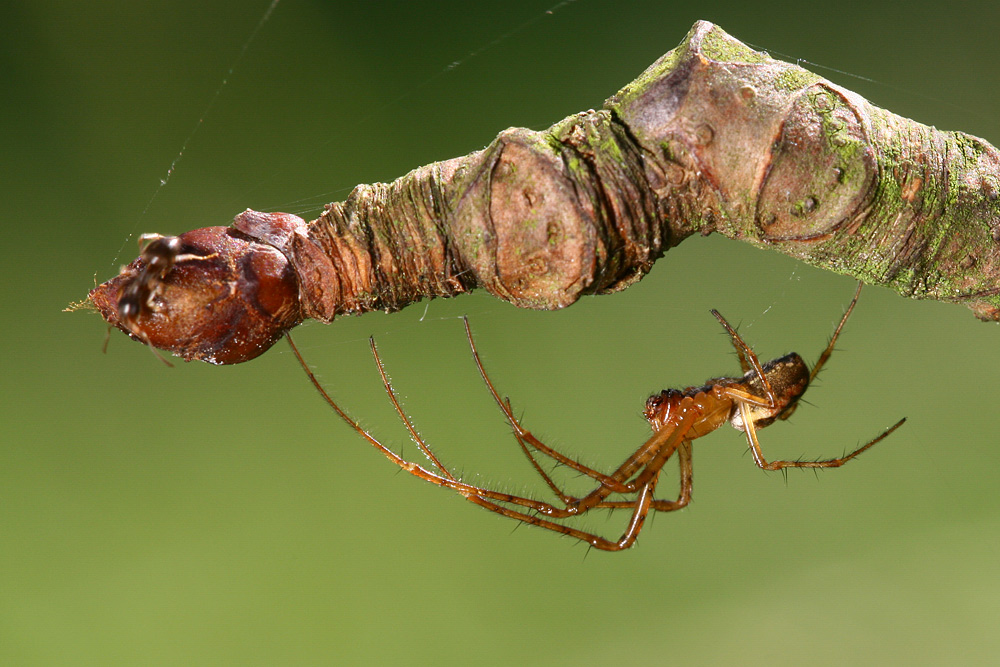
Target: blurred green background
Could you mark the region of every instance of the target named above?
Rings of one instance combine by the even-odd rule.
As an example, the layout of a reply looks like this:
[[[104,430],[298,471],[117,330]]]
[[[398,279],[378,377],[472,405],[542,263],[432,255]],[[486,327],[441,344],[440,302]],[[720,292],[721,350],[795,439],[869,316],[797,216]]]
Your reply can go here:
[[[2,101],[3,293],[2,446],[0,450],[0,662],[7,664],[437,664],[760,663],[978,663],[1000,653],[1000,461],[995,432],[1000,380],[1000,330],[956,306],[904,300],[882,289],[867,289],[828,368],[793,419],[761,433],[769,456],[831,457],[871,437],[903,415],[911,420],[897,434],[845,468],[818,474],[766,474],[754,468],[741,435],[727,428],[695,443],[695,502],[681,514],[656,516],[632,551],[606,555],[542,530],[522,528],[397,471],[334,417],[312,390],[283,344],[255,362],[227,369],[187,363],[171,370],[116,331],[102,356],[103,324],[95,314],[59,312],[136,254],[135,234],[224,224],[245,207],[312,214],[357,183],[392,179],[418,165],[477,150],[508,125],[540,127],[600,103],[681,40],[696,18],[713,20],[743,41],[866,77],[820,72],[900,114],[997,141],[1000,6],[991,2],[842,2],[837,4],[581,0],[545,15],[555,1],[398,3],[283,1],[252,43],[163,189],[156,188],[267,5],[265,1],[31,2],[0,4]],[[619,295],[588,298],[562,313],[524,312],[480,294],[305,328],[296,337],[334,396],[389,444],[415,455],[382,393],[365,339],[375,335],[397,388],[422,432],[466,478],[518,492],[543,493],[475,373],[457,315],[468,314],[493,377],[535,434],[594,465],[609,469],[648,436],[640,411],[648,393],[737,371],[729,342],[707,310],[714,306],[734,321],[764,359],[795,350],[814,362],[852,293],[853,281],[715,237],[690,240],[667,255],[644,281]],[[608,535],[619,535],[625,517],[598,515],[583,524]]]

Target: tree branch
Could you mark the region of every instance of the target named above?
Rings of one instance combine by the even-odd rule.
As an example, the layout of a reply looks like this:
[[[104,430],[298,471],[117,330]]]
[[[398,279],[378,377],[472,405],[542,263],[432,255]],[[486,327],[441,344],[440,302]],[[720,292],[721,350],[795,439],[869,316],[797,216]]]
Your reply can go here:
[[[1000,320],[1000,153],[986,141],[958,132],[944,132],[892,114],[802,68],[756,52],[708,22],[698,22],[681,44],[606,102],[603,109],[572,115],[541,133],[519,128],[503,131],[484,151],[418,168],[390,184],[359,185],[344,202],[330,204],[319,218],[308,223],[290,214],[246,211],[228,228],[207,228],[182,235],[177,256],[165,273],[146,269],[151,257],[141,256],[118,276],[90,292],[90,299],[107,320],[137,339],[185,357],[233,364],[256,357],[305,317],[328,322],[339,314],[398,309],[423,298],[448,297],[479,287],[521,308],[552,309],[566,307],[585,294],[615,292],[639,280],[662,254],[691,235],[716,233],[793,256],[813,265],[890,287],[905,296],[964,303],[982,320]]]

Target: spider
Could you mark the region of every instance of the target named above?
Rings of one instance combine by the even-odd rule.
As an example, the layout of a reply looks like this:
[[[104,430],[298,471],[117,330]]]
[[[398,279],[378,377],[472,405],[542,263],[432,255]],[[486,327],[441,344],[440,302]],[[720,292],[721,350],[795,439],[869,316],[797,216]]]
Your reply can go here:
[[[604,551],[621,551],[634,545],[650,510],[667,512],[684,508],[692,498],[692,441],[717,429],[727,422],[745,435],[756,465],[765,470],[839,467],[887,437],[905,422],[904,418],[861,447],[842,457],[815,461],[766,460],[757,437],[758,430],[792,415],[805,391],[830,357],[834,346],[859,297],[861,283],[817,363],[810,370],[799,354],[791,353],[763,364],[730,324],[716,310],[711,311],[729,335],[743,370],[743,376],[714,378],[699,386],[665,390],[648,398],[644,412],[654,434],[610,474],[598,472],[544,444],[523,427],[513,413],[509,399],[502,399],[484,368],[467,320],[465,324],[467,338],[482,379],[513,430],[516,440],[538,474],[560,500],[561,506],[525,497],[495,491],[459,480],[439,461],[404,412],[391,386],[374,340],[370,340],[372,352],[389,399],[416,444],[436,468],[436,472],[401,458],[355,422],[336,404],[315,377],[289,337],[293,351],[314,386],[333,409],[352,428],[400,468],[428,482],[454,490],[469,501],[498,514],[572,537]],[[632,510],[632,516],[623,534],[616,541],[558,522],[596,508]],[[589,494],[579,497],[566,494],[543,469],[532,449],[594,480],[598,485]],[[680,491],[675,501],[653,497],[663,466],[676,452],[680,470]],[[631,498],[624,500],[608,500],[613,493]]]
[[[140,235],[140,268],[136,276],[125,284],[118,295],[117,306],[117,318],[132,336],[142,341],[160,361],[169,367],[174,366],[157,351],[139,322],[140,316],[156,310],[156,299],[160,292],[164,278],[178,262],[207,259],[209,258],[189,253],[181,253],[183,242],[179,236],[165,236],[153,233]],[[126,274],[128,267],[122,267],[120,274]],[[113,325],[109,324],[109,333]],[[108,345],[105,339],[105,350]]]

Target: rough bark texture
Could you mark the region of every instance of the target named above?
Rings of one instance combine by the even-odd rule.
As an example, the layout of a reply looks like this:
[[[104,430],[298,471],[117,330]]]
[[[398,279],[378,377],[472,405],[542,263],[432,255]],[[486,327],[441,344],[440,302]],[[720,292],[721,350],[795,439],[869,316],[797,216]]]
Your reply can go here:
[[[642,158],[626,131],[606,110],[573,116],[543,133],[516,128],[502,132],[488,148],[467,156],[419,168],[389,185],[358,186],[346,202],[330,204],[320,218],[309,223],[307,234],[332,261],[316,274],[330,287],[317,290],[317,299],[307,307],[308,315],[327,322],[336,314],[377,309],[395,310],[426,296],[450,296],[479,287],[522,308],[555,309],[570,305],[582,294],[622,289],[646,272],[663,250],[663,230],[643,168]]]
[[[680,45],[606,102],[603,109],[576,114],[541,132],[509,128],[482,151],[417,169],[390,184],[359,185],[345,202],[329,204],[321,217],[308,223],[290,214],[245,212],[228,232],[278,250],[288,259],[298,281],[299,315],[291,325],[287,307],[267,339],[275,339],[305,316],[328,322],[339,314],[398,309],[422,298],[455,295],[477,287],[522,308],[553,309],[569,306],[583,294],[615,292],[640,279],[666,250],[691,235],[716,233],[785,253],[817,266],[893,288],[904,296],[965,303],[982,319],[1000,320],[1000,153],[986,141],[958,132],[944,132],[892,114],[806,70],[750,49],[710,23],[698,22]],[[107,319],[141,340],[185,356],[228,364],[263,353],[219,354],[124,327],[115,309],[123,284],[134,278],[142,258],[90,295]],[[175,276],[167,274],[145,316],[162,330],[164,321],[187,316],[170,303]],[[207,247],[183,251],[190,255],[218,253]],[[141,316],[130,321],[132,329],[144,326]]]
[[[656,63],[605,105],[627,126],[643,150],[649,174],[664,173],[668,186],[652,182],[662,201],[675,198],[679,190],[688,189],[700,204],[672,216],[674,236],[714,232],[780,251],[817,266],[891,287],[904,296],[964,302],[982,319],[998,320],[1000,213],[1000,154],[987,142],[960,132],[943,132],[875,107],[859,96],[794,65],[776,61],[736,41],[714,26],[699,22],[682,45]]]

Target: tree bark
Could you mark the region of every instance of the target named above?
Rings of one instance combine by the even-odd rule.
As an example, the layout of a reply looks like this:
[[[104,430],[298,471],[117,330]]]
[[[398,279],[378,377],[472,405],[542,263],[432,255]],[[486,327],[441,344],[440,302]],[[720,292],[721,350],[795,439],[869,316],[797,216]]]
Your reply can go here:
[[[1000,320],[1000,155],[991,144],[960,132],[945,132],[890,113],[804,69],[753,50],[710,23],[698,21],[682,43],[596,110],[573,115],[540,132],[517,128],[504,131],[483,151],[416,169],[390,184],[359,185],[344,202],[330,204],[319,218],[308,223],[290,214],[245,211],[230,228],[215,228],[219,243],[199,237],[186,245],[177,267],[149,288],[150,299],[140,316],[123,322],[117,310],[123,290],[142,273],[143,257],[89,295],[106,319],[134,337],[189,358],[232,364],[256,356],[305,317],[328,322],[339,314],[398,309],[423,298],[453,296],[479,287],[519,307],[546,309],[566,308],[584,294],[617,292],[640,279],[660,256],[689,236],[715,233],[784,253],[816,266],[892,288],[905,296],[964,303],[982,320]],[[245,266],[258,247],[281,253],[288,265],[275,268],[297,297],[257,309],[264,315],[229,323],[226,342],[182,322],[195,310],[200,319],[227,296],[216,277],[219,259],[232,268]],[[237,290],[242,309],[275,302],[274,296],[249,293],[257,276],[242,272]],[[207,284],[198,284],[198,261],[215,262]],[[251,342],[234,347],[233,338]]]

